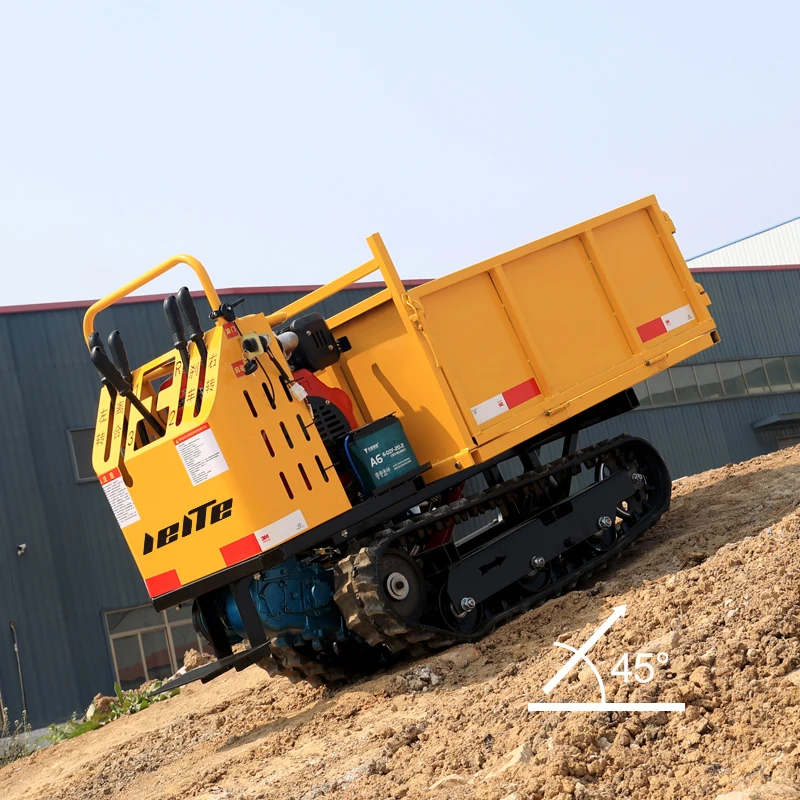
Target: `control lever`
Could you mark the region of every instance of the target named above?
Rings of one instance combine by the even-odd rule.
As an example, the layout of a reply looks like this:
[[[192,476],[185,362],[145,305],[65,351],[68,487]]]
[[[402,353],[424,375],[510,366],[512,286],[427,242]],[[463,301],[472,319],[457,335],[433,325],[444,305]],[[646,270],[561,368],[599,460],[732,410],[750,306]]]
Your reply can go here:
[[[197,347],[203,364],[205,364],[207,355],[207,349],[203,337],[203,332],[200,321],[194,301],[187,287],[182,287],[177,294],[177,303],[181,313],[186,323],[186,327],[189,334],[189,341],[194,343]]]
[[[133,378],[130,368],[126,351],[119,331],[115,330],[108,336],[108,348],[113,362],[117,368],[125,382],[132,386]]]
[[[145,421],[158,436],[163,436],[165,432],[163,424],[145,408],[141,401],[133,392],[130,384],[126,382],[122,375],[114,365],[100,346],[94,346],[91,351],[91,361],[100,374],[105,377],[121,396],[125,398],[138,410]]]
[[[181,320],[177,302],[175,296],[170,295],[165,298],[163,305],[164,312],[172,335],[174,348],[179,352],[183,365],[185,374],[188,371],[189,361],[187,349],[187,344]]]
[[[96,347],[97,347],[104,352],[102,339],[99,333],[95,331],[90,334],[89,341],[89,345],[90,351]],[[101,374],[101,383],[108,391],[113,403],[116,397],[116,390],[110,381]]]

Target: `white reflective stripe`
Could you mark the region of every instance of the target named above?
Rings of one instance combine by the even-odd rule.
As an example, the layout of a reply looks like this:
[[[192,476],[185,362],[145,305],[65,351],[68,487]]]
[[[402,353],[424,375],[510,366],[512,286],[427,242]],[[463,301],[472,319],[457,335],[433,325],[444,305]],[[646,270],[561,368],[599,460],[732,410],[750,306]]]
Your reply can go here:
[[[508,406],[502,394],[497,395],[471,408],[473,415],[478,425],[482,424],[508,411]]]
[[[682,307],[662,316],[661,319],[667,331],[672,330],[696,319],[689,304]]]
[[[265,551],[292,537],[298,533],[309,528],[301,510],[296,510],[288,515],[256,531],[255,535],[261,549]]]

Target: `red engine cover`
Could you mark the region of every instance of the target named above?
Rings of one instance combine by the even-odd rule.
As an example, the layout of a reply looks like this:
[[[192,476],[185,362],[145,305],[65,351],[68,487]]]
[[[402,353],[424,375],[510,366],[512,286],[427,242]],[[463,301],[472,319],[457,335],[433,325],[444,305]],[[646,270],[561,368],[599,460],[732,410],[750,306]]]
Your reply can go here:
[[[292,373],[294,380],[302,386],[307,391],[309,396],[320,397],[329,401],[341,411],[353,429],[357,428],[358,424],[354,416],[352,402],[348,394],[340,389],[327,386],[312,373],[303,368]]]

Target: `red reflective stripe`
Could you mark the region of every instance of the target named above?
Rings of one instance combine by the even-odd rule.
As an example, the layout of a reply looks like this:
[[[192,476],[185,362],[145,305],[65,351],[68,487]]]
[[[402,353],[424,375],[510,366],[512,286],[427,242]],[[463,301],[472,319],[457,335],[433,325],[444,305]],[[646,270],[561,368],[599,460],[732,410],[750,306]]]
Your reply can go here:
[[[534,379],[530,379],[502,393],[502,395],[509,409],[511,409],[539,395],[541,391]]]
[[[231,566],[247,559],[255,556],[262,552],[254,533],[243,538],[235,541],[220,548],[220,551],[227,566]]]
[[[667,329],[662,318],[660,317],[637,327],[637,331],[639,334],[642,341],[646,342],[659,336],[667,332]]]
[[[171,591],[181,588],[182,584],[175,569],[146,579],[145,583],[150,597],[153,598]]]

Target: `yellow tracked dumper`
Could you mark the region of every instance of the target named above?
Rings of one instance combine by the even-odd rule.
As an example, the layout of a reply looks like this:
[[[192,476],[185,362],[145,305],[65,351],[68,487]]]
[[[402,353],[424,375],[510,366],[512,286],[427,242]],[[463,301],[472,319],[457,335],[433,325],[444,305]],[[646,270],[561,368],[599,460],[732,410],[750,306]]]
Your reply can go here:
[[[647,441],[629,436],[579,446],[580,431],[638,406],[632,386],[719,341],[705,291],[693,279],[673,238],[673,224],[652,196],[473,266],[406,291],[378,234],[367,239],[372,256],[365,264],[275,313],[238,316],[236,304],[222,303],[201,263],[187,255],[173,257],[88,309],[83,333],[102,381],[93,454],[94,466],[157,611],[191,602],[195,626],[219,659],[176,679],[172,686],[254,664],[293,680],[338,681],[376,669],[394,658],[481,637],[499,623],[568,589],[627,549],[669,508],[670,477],[662,459]],[[105,346],[94,321],[102,310],[180,263],[193,268],[211,305],[213,326],[204,331],[187,288],[163,301],[175,348],[131,371],[119,332],[112,331]],[[310,308],[375,271],[387,288],[327,320]],[[245,639],[249,646],[234,653],[231,646]],[[560,446],[553,461],[542,457]]]

